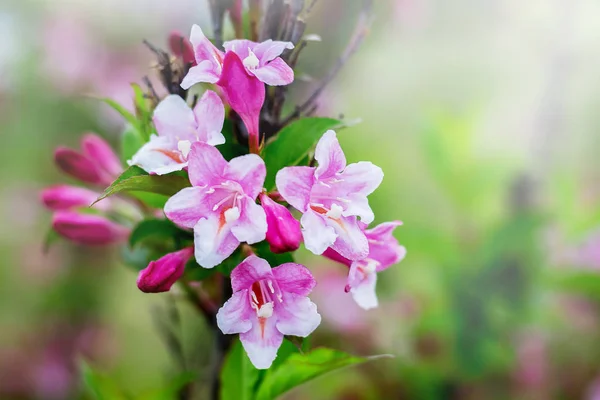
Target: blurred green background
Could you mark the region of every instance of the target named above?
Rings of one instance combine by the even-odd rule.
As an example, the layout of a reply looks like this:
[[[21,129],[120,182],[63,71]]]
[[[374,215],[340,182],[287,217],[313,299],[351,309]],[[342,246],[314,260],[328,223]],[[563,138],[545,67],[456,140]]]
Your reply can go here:
[[[325,345],[360,355],[388,353],[396,357],[330,374],[289,393],[286,399],[600,399],[600,274],[600,136],[598,132],[600,99],[600,3],[593,0],[399,0],[376,1],[372,29],[358,53],[348,63],[321,98],[319,114],[363,120],[338,134],[349,161],[370,160],[384,169],[385,181],[371,197],[377,223],[398,218],[405,223],[395,233],[409,253],[404,261],[379,275],[380,308],[369,312],[358,309],[343,291],[345,268],[301,251],[300,258],[320,280],[313,296],[324,319],[312,339],[312,346]],[[4,0],[0,6],[0,210],[3,219],[0,228],[0,399],[77,399],[80,385],[73,362],[83,355],[131,394],[159,386],[174,365],[156,327],[178,318],[186,349],[201,370],[209,358],[210,338],[201,318],[178,299],[178,293],[147,295],[136,289],[136,272],[119,264],[118,248],[81,248],[61,241],[42,253],[51,215],[39,205],[39,189],[65,180],[53,165],[53,149],[60,144],[76,147],[82,132],[95,131],[116,145],[124,125],[119,116],[89,96],[108,96],[131,106],[129,83],[154,74],[151,54],[141,43],[143,38],[165,48],[167,33],[175,29],[186,34],[194,22],[210,31],[206,0],[89,1],[85,0]],[[319,34],[324,41],[311,43],[302,55],[291,90],[299,100],[328,71],[345,46],[360,9],[360,1],[319,1],[306,32]]]

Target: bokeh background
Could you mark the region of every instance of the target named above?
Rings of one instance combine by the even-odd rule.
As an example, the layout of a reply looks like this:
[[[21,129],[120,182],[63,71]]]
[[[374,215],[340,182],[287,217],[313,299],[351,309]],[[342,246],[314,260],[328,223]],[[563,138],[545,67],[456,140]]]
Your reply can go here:
[[[363,120],[338,135],[350,161],[369,160],[384,168],[385,181],[370,199],[379,222],[400,218],[405,224],[395,232],[409,253],[404,261],[379,275],[380,308],[362,312],[343,291],[346,269],[302,252],[300,257],[320,279],[313,296],[324,318],[311,345],[326,345],[359,355],[390,353],[396,357],[327,375],[287,394],[286,399],[600,399],[600,158],[600,78],[600,3],[594,0],[376,0],[372,30],[361,48],[323,94],[319,114]],[[187,32],[194,22],[211,31],[206,0],[3,0],[0,6],[0,261],[0,399],[65,399],[82,397],[76,367],[79,356],[87,359],[128,392],[139,394],[164,382],[174,363],[156,330],[177,313],[188,354],[197,355],[198,369],[205,365],[211,341],[200,317],[170,294],[145,295],[136,288],[136,271],[119,264],[118,248],[85,248],[58,241],[45,255],[42,250],[51,215],[39,205],[39,189],[64,180],[52,163],[53,149],[60,144],[76,147],[82,132],[94,131],[117,145],[124,121],[91,96],[108,96],[132,108],[130,83],[154,74],[151,53],[141,43],[144,38],[164,48],[169,31]],[[320,1],[306,29],[324,40],[310,44],[301,58],[292,90],[300,99],[330,68],[343,49],[359,13],[360,1]]]

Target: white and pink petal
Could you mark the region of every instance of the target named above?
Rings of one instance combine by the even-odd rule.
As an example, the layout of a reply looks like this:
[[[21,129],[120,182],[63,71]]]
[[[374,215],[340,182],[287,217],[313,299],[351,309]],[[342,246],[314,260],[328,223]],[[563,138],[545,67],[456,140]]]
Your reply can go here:
[[[310,271],[304,265],[293,263],[284,263],[272,269],[272,272],[279,285],[280,289],[284,292],[292,293],[303,296],[307,296],[312,290],[316,286],[316,282]]]
[[[346,158],[337,138],[336,132],[332,130],[327,130],[323,135],[317,144],[315,151],[315,160],[319,163],[314,176],[320,179],[325,179],[334,177],[336,173],[343,171],[346,166]]]
[[[248,290],[241,290],[232,294],[234,295],[220,308],[216,316],[217,325],[224,334],[232,334],[248,332],[252,327],[252,320],[255,314],[249,304],[249,295]]]
[[[233,270],[231,274],[231,278],[232,288],[234,292],[251,288],[254,282],[264,279],[272,278],[271,268],[267,261],[254,255],[248,257]]]
[[[303,239],[307,249],[317,255],[322,254],[325,250],[336,242],[337,236],[335,229],[327,224],[325,217],[310,210],[303,214],[301,219]]]
[[[226,224],[216,215],[212,215],[208,218],[201,218],[194,227],[194,235],[195,257],[198,264],[204,268],[212,268],[220,264],[234,252],[240,243],[231,232],[230,227]]]
[[[285,167],[276,174],[276,185],[278,190],[281,195],[288,203],[301,212],[307,212],[310,201],[311,190],[314,184],[315,180],[314,176],[315,172],[315,168],[309,167]]]
[[[276,303],[277,311],[277,330],[285,335],[304,337],[309,335],[317,328],[321,321],[321,317],[317,310],[316,305],[306,296],[293,293],[284,293],[283,298],[283,303]]]

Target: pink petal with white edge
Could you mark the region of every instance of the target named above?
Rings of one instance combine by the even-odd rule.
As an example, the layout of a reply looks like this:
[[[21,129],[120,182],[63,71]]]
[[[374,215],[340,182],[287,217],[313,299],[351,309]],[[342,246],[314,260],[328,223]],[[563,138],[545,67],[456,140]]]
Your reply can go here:
[[[293,82],[294,78],[294,72],[282,59],[278,57],[264,66],[258,68],[252,72],[259,80],[270,86],[278,86],[287,85]]]
[[[278,331],[275,325],[275,318],[257,318],[254,322],[251,330],[245,333],[240,334],[240,340],[253,365],[258,369],[268,369],[272,364],[277,355],[277,351],[283,340],[283,334]]]
[[[227,41],[223,43],[223,47],[227,53],[228,52],[231,51],[237,54],[240,58],[242,60],[249,56],[248,48],[254,52],[254,50],[259,44],[255,42],[245,39],[234,39],[236,40]]]
[[[219,96],[213,91],[207,90],[198,102],[193,111],[197,125],[196,131],[199,140],[214,146],[225,143],[225,138],[221,132],[223,128],[225,115],[225,111],[223,103]]]
[[[322,216],[310,210],[303,214],[301,219],[303,239],[307,249],[317,255],[321,254],[336,241],[337,235],[333,227],[327,225],[327,223]]]
[[[310,271],[304,265],[293,263],[286,263],[272,269],[272,273],[277,281],[280,288],[283,292],[292,293],[302,296],[307,296],[312,290],[316,286],[316,282]]]
[[[266,175],[266,167],[264,162],[261,157],[255,154],[249,154],[234,158],[230,161],[225,173],[225,178],[239,182],[246,194],[254,200],[259,195],[263,188],[264,182]]]
[[[127,164],[132,165],[136,165],[140,167],[150,174],[162,175],[181,170],[187,166],[187,164],[178,148],[178,140],[172,137],[161,137],[152,135],[149,142],[143,145]]]
[[[309,167],[285,167],[276,174],[276,185],[278,190],[281,195],[288,203],[301,212],[307,211],[310,200],[310,193],[315,180],[314,178],[315,168]]]
[[[347,165],[342,175],[344,181],[339,184],[338,188],[346,193],[360,194],[358,195],[366,196],[372,193],[382,182],[384,175],[382,169],[369,162],[359,162]]]
[[[252,287],[253,283],[262,279],[267,279],[272,277],[272,271],[270,266],[267,261],[254,255],[253,255],[248,257],[233,270],[231,274],[231,282],[233,291],[237,292],[241,290],[249,289]]]
[[[187,228],[193,228],[200,219],[209,215],[212,211],[206,201],[206,189],[198,187],[190,187],[183,189],[170,198],[165,205],[164,210],[165,214],[171,221],[180,226]]]
[[[194,227],[194,235],[195,255],[197,263],[204,268],[210,269],[218,265],[231,255],[239,245],[240,243],[231,232],[230,228],[227,224],[223,224],[218,217],[214,215],[208,218],[201,218]]]
[[[212,43],[204,34],[202,30],[198,25],[194,24],[192,27],[190,37],[190,41],[194,50],[195,59],[198,64],[206,60],[213,62],[216,65],[222,64],[224,54],[216,47]]]
[[[317,178],[324,179],[332,177],[337,173],[341,172],[346,166],[346,158],[337,138],[336,132],[332,130],[327,130],[317,144],[315,151],[315,158],[318,163],[315,175]]]
[[[321,317],[317,310],[316,306],[308,297],[292,293],[284,293],[283,302],[277,305],[277,314],[278,320],[276,326],[278,331],[286,335],[305,337],[309,335],[317,328],[321,321]]]
[[[192,144],[188,159],[188,170],[190,181],[193,186],[207,186],[211,184],[216,180],[221,182],[228,164],[219,151],[214,147],[202,142],[197,142]]]
[[[180,85],[183,89],[187,90],[195,84],[203,82],[210,83],[215,83],[219,80],[220,72],[213,62],[208,60],[204,60],[206,61],[199,62],[198,65],[191,67],[186,75],[182,81]]]
[[[294,47],[293,43],[290,42],[276,41],[270,39],[256,45],[253,49],[254,53],[259,59],[261,63],[260,65],[264,65],[269,62],[280,56],[286,49],[293,49]]]
[[[175,138],[179,140],[186,140],[195,141],[195,136],[196,120],[193,111],[181,97],[177,95],[169,95],[160,102],[155,109],[153,115],[153,121],[159,136]]]
[[[253,244],[261,241],[265,239],[267,230],[267,222],[265,212],[261,206],[257,204],[250,197],[246,196],[239,201],[240,212],[240,216],[238,220],[232,224],[231,233],[241,242],[245,242],[249,244]]]
[[[253,311],[249,305],[249,295],[248,290],[242,290],[234,293],[232,296],[219,310],[216,316],[217,325],[224,334],[230,334],[243,333],[249,331],[252,327],[252,323],[249,317],[253,316]]]
[[[343,216],[337,219],[328,219],[329,225],[334,228],[337,235],[337,240],[330,246],[341,255],[346,258],[352,260],[361,260],[369,255],[369,245],[366,236],[360,227],[356,217],[343,217]]]
[[[373,272],[368,274],[364,277],[360,278],[355,276],[360,273],[356,271],[356,263],[354,263],[350,271],[348,279],[348,284],[350,287],[350,293],[357,304],[362,308],[366,310],[378,307],[378,301],[375,288],[376,288],[377,274]]]

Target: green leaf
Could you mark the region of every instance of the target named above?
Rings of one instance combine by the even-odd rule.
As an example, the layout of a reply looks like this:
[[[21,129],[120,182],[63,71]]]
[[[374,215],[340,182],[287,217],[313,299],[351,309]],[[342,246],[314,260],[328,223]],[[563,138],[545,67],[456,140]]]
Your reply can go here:
[[[43,249],[43,253],[46,254],[50,249],[53,243],[60,239],[60,236],[54,229],[50,228],[45,236],[42,249]]]
[[[269,191],[275,189],[275,175],[281,169],[287,166],[295,166],[300,164],[306,155],[313,147],[325,132],[330,129],[337,129],[345,126],[343,122],[335,119],[318,117],[311,117],[298,120],[293,122],[282,129],[279,132],[272,141],[268,142],[263,152],[267,171],[265,186]]]
[[[189,372],[184,372],[172,379],[166,386],[159,389],[155,389],[136,396],[136,399],[143,400],[171,400],[179,398],[178,395],[180,390],[188,384],[193,382],[196,378],[196,372],[187,371]]]
[[[252,400],[254,397],[254,392],[260,377],[260,371],[255,368],[250,361],[239,340],[233,346],[226,358],[221,373],[221,389],[220,400]]]
[[[135,126],[138,126],[138,121],[135,115],[130,112],[123,106],[114,100],[109,98],[101,98],[100,100],[102,101],[119,113],[126,121]]]
[[[154,193],[146,192],[140,192],[130,191],[129,195],[141,201],[150,207],[154,208],[163,209],[165,205],[169,198],[169,196]]]
[[[291,354],[287,360],[274,370],[269,370],[264,380],[260,386],[257,396],[257,400],[267,400],[274,399],[293,388],[329,372],[349,366],[359,364],[381,358],[390,356],[386,355],[367,357],[357,357],[336,350],[324,348],[320,348],[304,354]]]
[[[236,267],[242,262],[245,257],[242,253],[241,248],[238,248],[233,254],[216,267],[217,270],[226,276],[230,276],[232,270]]]
[[[122,134],[121,139],[121,158],[123,163],[127,163],[145,143],[139,131],[135,126],[131,124],[127,124]]]
[[[151,124],[151,119],[152,113],[150,100],[147,98],[143,90],[139,85],[135,83],[131,85],[134,92],[134,102],[136,113],[138,120],[138,124],[142,137],[145,141],[149,140],[152,129]]]
[[[271,252],[269,245],[267,241],[263,241],[252,246],[257,256],[264,259],[268,261],[271,267],[276,267],[280,265],[285,263],[294,262],[293,253],[286,253],[278,254]]]
[[[164,241],[177,240],[181,240],[190,236],[190,234],[180,229],[170,221],[165,219],[149,219],[141,222],[134,228],[129,238],[129,243],[131,247],[133,247],[140,242],[150,239],[158,239]]]
[[[176,175],[149,175],[140,168],[136,166],[131,166],[112,183],[96,201],[95,203],[105,198],[121,192],[135,191],[138,192],[147,192],[171,196],[178,192],[183,188],[191,186],[189,180],[184,177]]]
[[[147,267],[150,262],[157,259],[161,256],[151,249],[147,247],[139,246],[133,249],[127,246],[122,246],[121,251],[121,259],[124,264],[137,270],[141,270]]]
[[[225,138],[225,143],[217,147],[223,156],[229,162],[232,158],[247,154],[247,148],[238,143],[233,132],[233,125],[231,120],[225,120],[223,128],[222,133]]]
[[[80,369],[85,389],[86,389],[93,399],[98,400],[126,400],[128,398],[110,378],[96,371],[86,363],[83,360],[80,364]]]
[[[550,276],[551,284],[560,290],[569,293],[573,293],[585,296],[592,300],[600,301],[600,275],[595,271],[582,271],[558,272]]]

